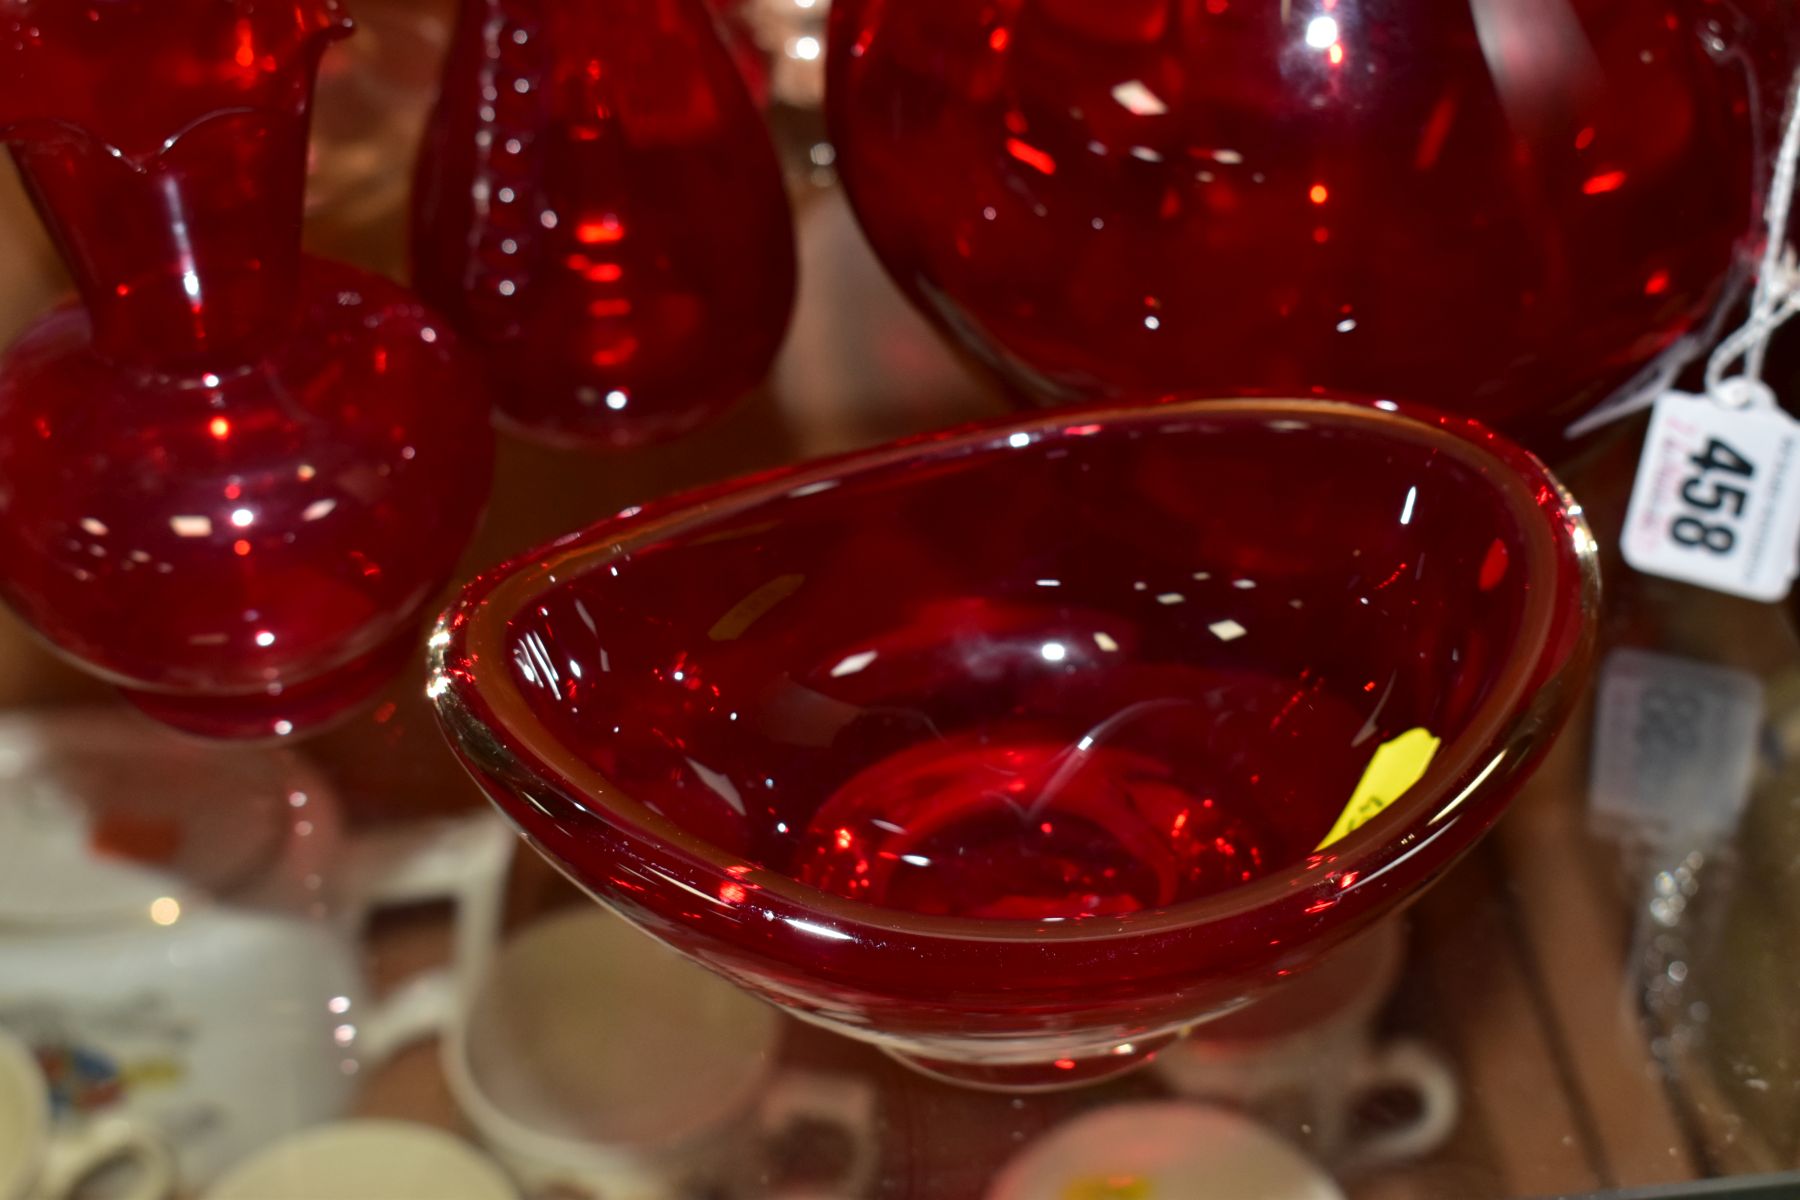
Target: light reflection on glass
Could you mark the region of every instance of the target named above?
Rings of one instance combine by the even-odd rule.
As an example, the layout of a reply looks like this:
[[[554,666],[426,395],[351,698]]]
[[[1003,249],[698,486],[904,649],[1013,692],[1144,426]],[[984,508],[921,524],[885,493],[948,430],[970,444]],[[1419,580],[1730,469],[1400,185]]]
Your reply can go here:
[[[1321,15],[1313,18],[1308,24],[1305,33],[1305,40],[1308,45],[1316,49],[1326,49],[1337,41],[1339,34],[1338,23],[1333,17]]]

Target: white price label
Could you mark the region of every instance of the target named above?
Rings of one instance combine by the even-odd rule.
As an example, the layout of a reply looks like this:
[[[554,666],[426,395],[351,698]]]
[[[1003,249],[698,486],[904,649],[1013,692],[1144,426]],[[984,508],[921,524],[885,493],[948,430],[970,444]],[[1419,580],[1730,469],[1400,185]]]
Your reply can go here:
[[[1795,574],[1800,542],[1800,425],[1778,408],[1760,384],[1752,384],[1754,399],[1737,408],[1705,397],[1670,391],[1658,398],[1644,445],[1620,547],[1628,564],[1640,571],[1762,601],[1783,599]]]
[[[1748,798],[1763,710],[1763,688],[1756,678],[1738,670],[1633,648],[1613,650],[1604,664],[1598,689],[1590,783],[1591,815],[1602,830],[1648,836],[1652,841],[1671,834],[1709,839],[1728,835],[1735,829]]]

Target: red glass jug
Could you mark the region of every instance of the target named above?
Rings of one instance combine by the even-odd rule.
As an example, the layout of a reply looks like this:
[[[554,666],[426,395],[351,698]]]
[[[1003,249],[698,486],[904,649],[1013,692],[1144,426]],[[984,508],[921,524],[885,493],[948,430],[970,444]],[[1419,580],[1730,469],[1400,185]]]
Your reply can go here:
[[[88,6],[45,0],[0,2],[0,130],[79,287],[79,300],[42,317],[0,359],[0,596],[56,647],[161,719],[207,735],[285,735],[328,718],[380,685],[414,648],[418,613],[447,579],[485,502],[493,454],[484,393],[449,332],[408,292],[379,277],[299,253],[308,112],[314,70],[324,42],[349,26],[331,0],[115,0]]]

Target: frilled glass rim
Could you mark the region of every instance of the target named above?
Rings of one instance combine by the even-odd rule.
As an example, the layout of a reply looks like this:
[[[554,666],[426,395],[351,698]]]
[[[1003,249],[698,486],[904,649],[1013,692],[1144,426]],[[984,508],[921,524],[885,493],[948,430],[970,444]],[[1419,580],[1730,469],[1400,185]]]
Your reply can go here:
[[[1169,399],[1155,405],[1084,407],[986,422],[756,475],[627,510],[481,574],[442,615],[430,641],[430,695],[448,737],[509,777],[546,785],[597,819],[617,823],[703,867],[710,884],[737,879],[828,922],[885,934],[1015,943],[1113,940],[1170,933],[1279,904],[1335,879],[1363,886],[1455,830],[1446,858],[1467,847],[1487,826],[1476,798],[1506,758],[1524,759],[1539,739],[1552,735],[1575,698],[1591,654],[1599,597],[1598,549],[1575,502],[1541,460],[1475,421],[1389,401],[1305,398]],[[1422,778],[1378,816],[1324,852],[1249,884],[1167,907],[1054,923],[920,915],[836,896],[732,855],[636,801],[569,750],[543,725],[506,671],[483,671],[478,683],[454,667],[468,657],[502,662],[508,621],[542,594],[649,544],[821,483],[906,462],[1000,451],[1015,432],[1056,437],[1072,426],[1099,423],[1102,435],[1193,418],[1248,415],[1292,419],[1321,418],[1428,445],[1475,468],[1480,477],[1493,480],[1526,537],[1525,575],[1553,586],[1527,586],[1519,645],[1461,736],[1441,748]],[[1569,605],[1575,606],[1582,633],[1563,667],[1533,691],[1531,684],[1556,648],[1550,636]],[[1383,849],[1414,838],[1418,843],[1367,871]],[[1511,779],[1511,770],[1497,773],[1496,787]],[[1553,498],[1567,519],[1545,506]]]
[[[182,140],[196,129],[221,118],[291,109],[300,114],[309,109],[319,61],[329,43],[350,36],[357,26],[339,0],[291,0],[298,29],[288,60],[270,74],[270,93],[257,103],[225,103],[197,112],[178,127],[163,134],[154,148],[124,149],[113,135],[96,130],[73,118],[45,113],[10,115],[5,92],[0,88],[0,146],[59,143],[86,148],[141,172],[153,171]],[[258,0],[230,0],[220,8],[240,20],[250,20],[259,8]],[[285,7],[281,0],[261,5],[264,9]],[[188,36],[191,32],[174,25],[174,36]],[[286,98],[275,99],[286,88]]]

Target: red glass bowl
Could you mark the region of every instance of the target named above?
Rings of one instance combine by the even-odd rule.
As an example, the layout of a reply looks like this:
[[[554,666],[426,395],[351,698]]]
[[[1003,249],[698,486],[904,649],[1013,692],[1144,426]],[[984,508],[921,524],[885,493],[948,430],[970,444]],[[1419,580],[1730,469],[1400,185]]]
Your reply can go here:
[[[1324,388],[1423,399],[1481,419],[1538,447],[1560,452],[1565,428],[1647,368],[1694,355],[1749,255],[1792,72],[1791,18],[1767,2],[1569,0],[1542,6],[1469,0],[1166,3],[1162,0],[840,0],[831,6],[827,100],[837,168],[871,245],[915,305],[1027,395],[1045,404],[1138,398],[1170,392]]]
[[[447,735],[478,781],[536,848],[597,898],[687,954],[788,1010],[956,1080],[1010,1087],[1074,1082],[1128,1068],[1187,1026],[1238,1008],[1280,980],[1299,987],[1324,953],[1416,896],[1494,821],[1551,740],[1586,673],[1599,585],[1593,543],[1573,502],[1537,459],[1475,422],[1378,403],[1253,398],[1064,412],[961,430],[747,479],[625,512],[476,579],[434,633],[432,692]],[[1373,820],[1321,850],[1377,747],[1421,726],[1442,741],[1421,778]]]

